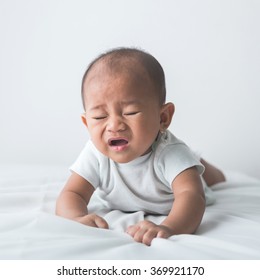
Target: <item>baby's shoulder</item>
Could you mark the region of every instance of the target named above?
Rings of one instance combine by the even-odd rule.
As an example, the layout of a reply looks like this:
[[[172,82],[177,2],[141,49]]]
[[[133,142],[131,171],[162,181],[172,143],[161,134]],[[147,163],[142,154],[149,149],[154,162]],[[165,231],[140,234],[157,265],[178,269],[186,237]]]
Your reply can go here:
[[[155,142],[153,146],[153,150],[156,156],[167,156],[169,153],[176,152],[176,151],[188,148],[188,146],[181,140],[174,135],[168,130],[167,131],[161,134]]]

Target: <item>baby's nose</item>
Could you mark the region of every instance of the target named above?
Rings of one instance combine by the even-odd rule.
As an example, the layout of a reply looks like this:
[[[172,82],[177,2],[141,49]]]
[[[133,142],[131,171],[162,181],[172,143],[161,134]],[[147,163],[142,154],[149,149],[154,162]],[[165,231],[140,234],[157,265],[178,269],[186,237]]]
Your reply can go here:
[[[115,117],[110,117],[108,121],[107,128],[108,131],[112,132],[116,132],[121,131],[125,129],[125,124],[122,119],[122,117],[118,116],[113,116]]]

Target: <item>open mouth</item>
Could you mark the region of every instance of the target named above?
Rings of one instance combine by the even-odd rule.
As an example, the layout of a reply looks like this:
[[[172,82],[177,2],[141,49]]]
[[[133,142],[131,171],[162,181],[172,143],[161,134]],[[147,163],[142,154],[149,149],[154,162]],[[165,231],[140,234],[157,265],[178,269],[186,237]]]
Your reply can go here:
[[[127,150],[128,144],[128,140],[124,138],[112,138],[108,140],[108,143],[112,150],[113,150],[117,152],[121,152],[125,150],[126,148]]]
[[[109,145],[113,147],[117,147],[124,146],[128,144],[128,140],[127,140],[123,138],[118,138],[116,139],[111,139],[108,141]]]

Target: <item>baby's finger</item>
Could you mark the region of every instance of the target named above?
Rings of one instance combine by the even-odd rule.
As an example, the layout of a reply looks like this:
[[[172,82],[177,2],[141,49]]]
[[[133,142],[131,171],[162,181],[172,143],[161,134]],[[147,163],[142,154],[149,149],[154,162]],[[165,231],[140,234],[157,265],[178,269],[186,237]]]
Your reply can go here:
[[[143,243],[148,246],[150,246],[152,241],[156,236],[157,238],[157,231],[152,229],[148,231],[143,235],[142,243]]]
[[[129,226],[126,230],[126,234],[127,232],[130,236],[134,237],[135,233],[139,230],[140,227],[136,225],[133,225]]]
[[[108,223],[101,217],[99,216],[95,216],[94,222],[95,222],[96,227],[106,229],[110,228],[109,227]]]
[[[85,215],[85,216],[77,218],[75,220],[80,223],[85,225],[93,227],[97,227],[95,222],[93,218],[91,217],[94,215]]]
[[[136,242],[140,242],[141,243],[143,242],[143,238],[145,234],[146,234],[149,229],[148,229],[144,227],[139,227],[139,228],[135,233],[133,236],[133,237]]]
[[[157,236],[155,237],[162,238],[167,239],[167,238],[171,236],[172,235],[167,232],[163,230],[160,230],[157,234]]]

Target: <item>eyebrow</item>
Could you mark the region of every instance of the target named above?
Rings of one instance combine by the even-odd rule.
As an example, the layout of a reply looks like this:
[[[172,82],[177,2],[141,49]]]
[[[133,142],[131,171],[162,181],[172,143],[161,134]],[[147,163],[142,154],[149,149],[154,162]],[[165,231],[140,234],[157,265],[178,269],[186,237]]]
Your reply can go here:
[[[93,111],[100,109],[101,109],[105,106],[101,105],[97,105],[93,107],[92,107],[88,110]]]
[[[130,100],[122,101],[121,104],[125,106],[132,105],[139,105],[142,103],[140,101],[136,99],[137,100]]]
[[[119,102],[124,106],[135,105],[139,105],[142,103],[138,100],[125,100],[127,101],[123,101]],[[104,105],[97,105],[92,107],[88,110],[93,111],[98,110],[101,109],[102,109],[106,106]]]

